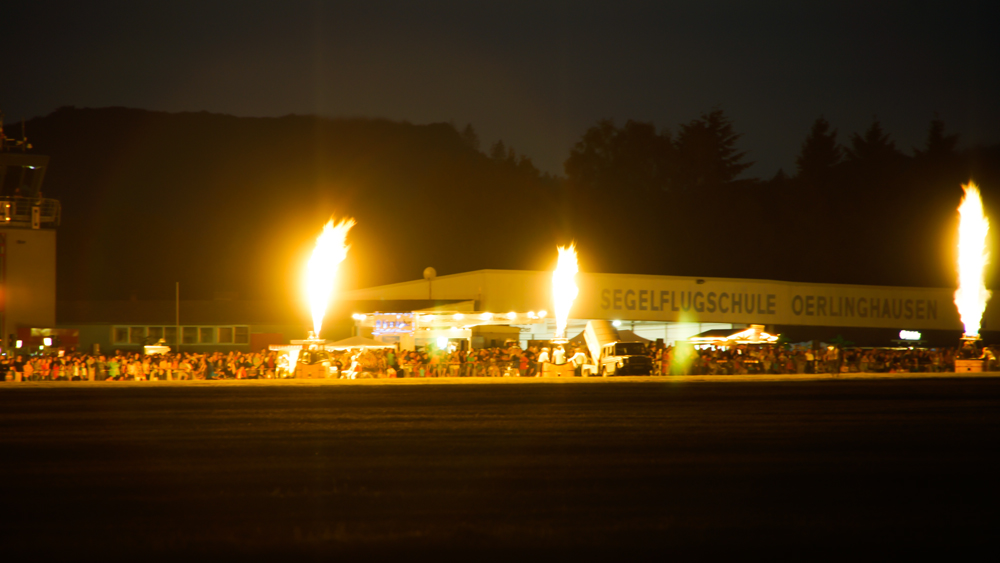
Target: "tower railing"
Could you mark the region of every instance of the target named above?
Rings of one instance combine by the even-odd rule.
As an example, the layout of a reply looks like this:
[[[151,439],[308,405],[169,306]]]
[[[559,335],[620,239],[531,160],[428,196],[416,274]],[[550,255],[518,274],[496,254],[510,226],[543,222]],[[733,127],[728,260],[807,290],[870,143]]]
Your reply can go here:
[[[61,205],[59,200],[48,198],[13,196],[0,196],[0,226],[8,226],[29,228],[54,228],[59,226],[61,219]],[[35,225],[35,216],[37,212],[37,227]],[[36,207],[38,211],[34,211]]]

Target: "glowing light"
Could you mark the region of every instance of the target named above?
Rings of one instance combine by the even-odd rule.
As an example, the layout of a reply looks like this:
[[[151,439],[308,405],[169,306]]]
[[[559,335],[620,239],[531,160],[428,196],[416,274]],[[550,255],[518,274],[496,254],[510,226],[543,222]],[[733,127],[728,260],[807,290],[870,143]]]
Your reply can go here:
[[[294,372],[297,365],[298,358],[300,354],[300,349],[292,349],[287,351],[288,362],[288,366],[287,368],[289,376]]]
[[[486,321],[492,320],[493,316],[493,314],[489,312],[485,312],[480,315],[480,319]]]
[[[44,346],[52,346],[52,338],[50,337],[45,337],[44,336],[43,341]]]
[[[437,347],[442,350],[446,348],[448,344],[449,341],[447,337],[438,337],[437,340]]]
[[[962,186],[966,193],[958,210],[960,215],[958,254],[958,288],[955,294],[954,300],[964,327],[964,334],[970,336],[978,336],[982,316],[991,293],[984,285],[983,276],[988,259],[986,248],[986,238],[989,228],[989,223],[984,213],[979,190],[973,182]]]
[[[565,338],[568,318],[571,307],[578,294],[579,290],[575,281],[575,277],[579,270],[574,242],[567,247],[558,247],[558,263],[553,275],[553,295],[557,325],[555,334],[556,338]]]
[[[747,329],[737,332],[725,337],[705,336],[694,336],[689,339],[690,342],[696,342],[709,343],[705,346],[729,346],[733,344],[746,343],[774,343],[779,340],[779,336],[770,334],[762,330],[751,327]]]
[[[343,261],[346,256],[349,247],[345,242],[347,233],[357,223],[350,217],[335,224],[332,218],[326,224],[318,238],[312,255],[307,264],[307,294],[313,321],[313,331],[316,338],[320,337],[323,319],[329,305],[339,264]]]
[[[898,337],[902,340],[920,340],[922,336],[921,333],[917,331],[901,330]]]
[[[538,312],[538,318],[542,319],[546,317],[547,315],[547,311],[543,310],[542,310]]]
[[[453,316],[454,320],[460,320],[464,319],[464,315],[461,313],[455,313]]]
[[[517,313],[515,312],[508,312],[506,316],[507,316],[507,319],[511,320],[515,320],[517,317]]]
[[[613,326],[617,328],[618,327],[620,327],[622,323],[621,322],[620,320],[614,320],[612,323]]]
[[[357,313],[356,313],[352,315],[353,320],[363,321],[366,319],[366,315]]]

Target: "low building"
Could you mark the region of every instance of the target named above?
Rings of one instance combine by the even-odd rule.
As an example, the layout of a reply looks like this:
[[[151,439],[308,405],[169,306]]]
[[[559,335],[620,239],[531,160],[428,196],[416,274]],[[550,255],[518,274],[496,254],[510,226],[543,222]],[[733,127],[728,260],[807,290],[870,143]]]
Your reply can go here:
[[[580,291],[571,311],[567,338],[582,332],[588,320],[609,320],[643,338],[672,344],[713,329],[734,333],[755,325],[790,342],[839,339],[860,345],[885,346],[900,338],[900,331],[918,332],[927,346],[956,346],[962,330],[950,289],[798,283],[766,280],[582,273],[576,277]],[[175,301],[59,302],[58,328],[78,330],[81,349],[97,346],[102,350],[140,350],[142,345],[162,338],[176,346],[179,333],[181,350],[201,351],[228,350],[250,351],[306,337],[311,323],[303,306],[292,302],[234,301],[180,301],[180,322]],[[552,317],[551,271],[481,270],[343,292],[327,313],[322,337],[333,340],[356,335],[380,337],[370,319],[359,321],[360,315],[446,311],[492,312],[498,316],[547,313],[543,322],[511,321],[508,326],[480,326],[463,336],[475,347],[503,345],[507,340],[542,341],[555,337],[555,321]],[[1000,307],[988,306],[983,320],[984,340],[993,341],[992,327],[1000,326]]]
[[[672,343],[712,329],[742,329],[761,324],[769,334],[781,334],[791,341],[842,338],[860,344],[885,345],[898,338],[901,330],[920,332],[927,344],[955,346],[963,330],[953,300],[953,289],[803,283],[768,280],[588,273],[577,274],[579,294],[573,305],[568,336],[581,332],[589,319],[611,320],[647,339]],[[439,299],[473,302],[475,310],[496,312],[552,310],[551,271],[481,270],[345,292],[342,299],[372,301],[389,300],[400,302],[432,296]],[[521,328],[521,341],[553,338],[554,320]],[[989,305],[983,319],[984,339],[991,340],[993,327],[1000,327],[1000,306]]]
[[[299,304],[287,301],[258,301],[227,299],[212,300],[189,300],[59,301],[57,329],[76,334],[76,341],[54,342],[55,347],[73,348],[89,352],[141,352],[144,345],[153,344],[162,339],[173,348],[186,352],[246,352],[263,350],[272,344],[284,344],[306,338],[311,326],[310,314]],[[393,309],[413,305],[428,307],[441,303],[417,300],[403,304],[376,302],[337,302],[328,312],[323,324],[322,338],[337,340],[357,334],[351,315],[356,310],[387,306]]]

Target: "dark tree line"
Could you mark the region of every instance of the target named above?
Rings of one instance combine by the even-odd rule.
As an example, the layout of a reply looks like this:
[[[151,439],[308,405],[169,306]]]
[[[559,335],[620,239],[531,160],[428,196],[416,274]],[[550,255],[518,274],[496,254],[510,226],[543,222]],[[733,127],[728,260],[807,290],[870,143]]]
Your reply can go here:
[[[247,118],[208,114],[170,114],[118,108],[88,109],[65,108],[27,123],[38,152],[52,156],[44,193],[62,200],[64,218],[57,247],[59,299],[145,297],[160,291],[170,298],[178,280],[189,297],[225,290],[262,298],[295,293],[295,268],[319,225],[333,213],[357,218],[345,275],[360,286],[419,279],[424,268],[433,265],[441,275],[480,269],[543,269],[551,267],[555,245],[577,241],[583,271],[598,272],[946,287],[954,285],[954,233],[962,183],[972,178],[982,185],[987,211],[1000,218],[995,201],[1000,179],[1000,147],[958,149],[958,140],[939,119],[931,122],[925,144],[910,150],[899,149],[876,120],[866,131],[844,137],[822,118],[804,130],[795,170],[766,179],[745,177],[750,163],[739,146],[740,132],[720,109],[668,131],[640,121],[595,123],[569,151],[564,179],[544,174],[528,158],[500,140],[484,148],[473,127],[442,123],[417,126],[383,120],[333,120],[313,117]]]
[[[641,269],[683,275],[772,278],[802,281],[941,286],[954,285],[952,266],[955,212],[961,196],[961,184],[972,179],[982,183],[988,210],[997,187],[998,169],[997,148],[958,150],[958,139],[937,116],[931,121],[924,146],[903,152],[876,118],[864,132],[852,134],[842,143],[837,130],[821,116],[812,125],[799,148],[793,177],[782,171],[766,180],[741,176],[752,165],[738,146],[740,135],[721,109],[679,126],[675,134],[646,122],[628,121],[621,127],[602,119],[583,134],[565,162],[568,199],[605,201],[605,206],[577,206],[581,222],[622,230],[645,242],[646,256]],[[606,231],[592,235],[595,245],[610,235]],[[628,246],[618,236],[620,252],[628,253]]]
[[[735,182],[738,176],[753,164],[743,161],[745,154],[734,147],[740,136],[721,110],[715,110],[681,126],[675,139],[667,128],[658,132],[652,123],[629,121],[619,128],[610,120],[603,120],[587,130],[571,151],[565,166],[568,181],[575,187],[596,190],[613,189],[646,194],[726,187]]]

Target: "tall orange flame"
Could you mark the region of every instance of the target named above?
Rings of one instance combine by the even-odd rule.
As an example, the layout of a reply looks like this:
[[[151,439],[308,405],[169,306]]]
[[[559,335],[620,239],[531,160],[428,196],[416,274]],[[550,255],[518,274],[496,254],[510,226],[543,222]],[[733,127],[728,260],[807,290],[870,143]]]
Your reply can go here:
[[[557,324],[556,331],[556,339],[565,339],[568,318],[571,307],[579,291],[575,281],[575,277],[579,270],[574,242],[567,247],[558,247],[558,263],[553,275],[553,292],[554,306]]]
[[[318,237],[314,251],[307,264],[306,281],[306,290],[312,316],[314,337],[320,338],[323,319],[330,303],[339,264],[345,259],[349,247],[345,242],[348,231],[357,223],[350,217],[335,224],[332,218],[324,226],[322,233]]]
[[[989,229],[989,222],[984,212],[979,190],[973,182],[962,186],[966,193],[958,210],[960,215],[958,254],[958,287],[954,299],[967,336],[978,336],[982,317],[991,293],[985,286],[984,281],[985,268],[988,262],[988,253],[986,249],[986,239]]]

